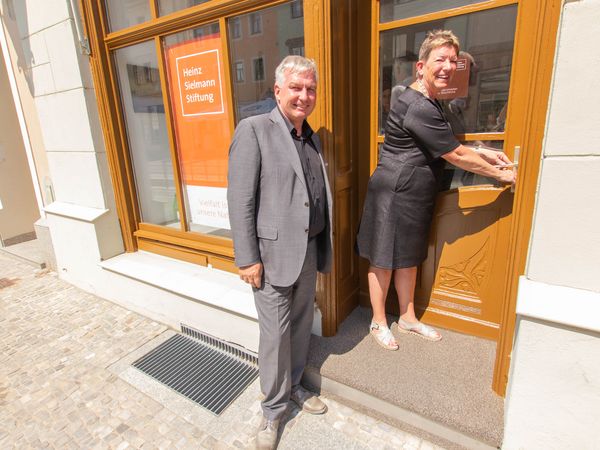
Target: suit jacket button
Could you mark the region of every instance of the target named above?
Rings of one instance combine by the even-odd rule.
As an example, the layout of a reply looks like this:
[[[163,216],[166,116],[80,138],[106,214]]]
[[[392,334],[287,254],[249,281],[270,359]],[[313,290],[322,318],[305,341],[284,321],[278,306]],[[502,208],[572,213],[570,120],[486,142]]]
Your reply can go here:
[[[305,202],[304,205],[305,207],[309,207],[309,202]]]
[[[306,230],[305,228],[305,233],[308,233],[309,231],[308,227]]]

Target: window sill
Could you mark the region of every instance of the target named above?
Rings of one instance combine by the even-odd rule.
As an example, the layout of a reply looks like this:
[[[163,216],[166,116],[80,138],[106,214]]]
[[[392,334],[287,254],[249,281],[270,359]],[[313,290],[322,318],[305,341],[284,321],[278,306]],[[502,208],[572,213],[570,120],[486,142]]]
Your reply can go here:
[[[82,206],[63,202],[56,201],[44,207],[45,212],[48,214],[60,216],[74,219],[90,223],[93,223],[102,216],[106,214],[110,210]]]
[[[142,251],[132,253],[125,253],[101,262],[100,266],[104,269],[127,277],[192,300],[206,304],[246,317],[257,320],[257,315],[251,288],[236,275],[209,267],[204,267],[194,264]]]

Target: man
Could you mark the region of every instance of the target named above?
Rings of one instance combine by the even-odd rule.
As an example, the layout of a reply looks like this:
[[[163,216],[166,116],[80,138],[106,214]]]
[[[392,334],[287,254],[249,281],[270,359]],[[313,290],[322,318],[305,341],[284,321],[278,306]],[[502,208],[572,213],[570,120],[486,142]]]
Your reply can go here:
[[[228,181],[228,200],[236,263],[239,269],[240,278],[252,286],[259,322],[259,369],[261,389],[265,397],[262,403],[263,419],[257,435],[257,448],[271,449],[276,447],[278,425],[290,399],[308,413],[319,414],[326,412],[326,406],[318,397],[304,389],[300,384],[306,361],[313,318],[317,271],[326,272],[330,270],[332,254],[331,233],[331,195],[318,137],[305,120],[316,107],[317,73],[314,61],[298,56],[287,56],[276,69],[274,90],[277,106],[269,113],[242,120],[237,127],[230,147]]]

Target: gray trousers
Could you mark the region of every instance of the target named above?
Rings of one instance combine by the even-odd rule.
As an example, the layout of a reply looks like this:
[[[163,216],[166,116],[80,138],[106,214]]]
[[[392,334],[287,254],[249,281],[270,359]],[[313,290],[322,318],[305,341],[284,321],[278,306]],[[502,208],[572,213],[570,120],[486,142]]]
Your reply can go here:
[[[265,397],[262,403],[263,415],[270,420],[279,419],[285,413],[292,388],[299,385],[305,367],[313,321],[317,271],[317,250],[316,239],[309,239],[304,263],[300,275],[294,284],[286,287],[273,286],[263,281],[262,289],[254,289],[254,296],[258,317],[260,334],[259,343],[259,373],[261,390]]]

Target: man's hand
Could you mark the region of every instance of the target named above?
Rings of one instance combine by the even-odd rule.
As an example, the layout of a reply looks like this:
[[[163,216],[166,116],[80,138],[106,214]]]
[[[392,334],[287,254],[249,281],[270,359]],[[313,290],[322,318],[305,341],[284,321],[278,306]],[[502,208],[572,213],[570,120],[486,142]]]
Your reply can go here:
[[[263,267],[262,263],[255,263],[255,264],[239,268],[239,274],[241,279],[245,282],[256,288],[260,288],[261,287]]]

